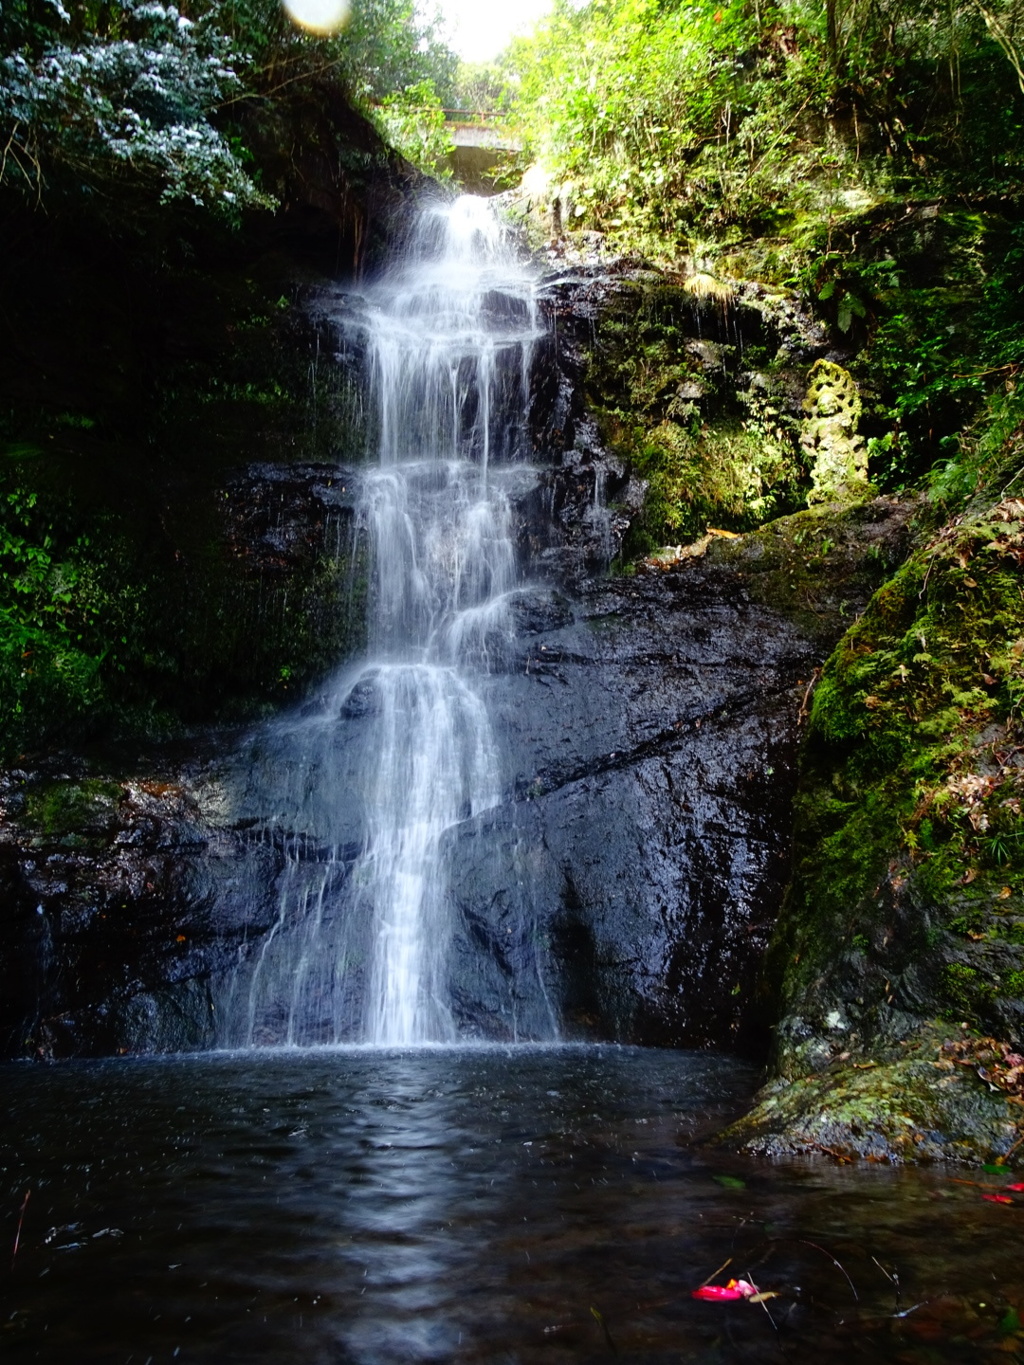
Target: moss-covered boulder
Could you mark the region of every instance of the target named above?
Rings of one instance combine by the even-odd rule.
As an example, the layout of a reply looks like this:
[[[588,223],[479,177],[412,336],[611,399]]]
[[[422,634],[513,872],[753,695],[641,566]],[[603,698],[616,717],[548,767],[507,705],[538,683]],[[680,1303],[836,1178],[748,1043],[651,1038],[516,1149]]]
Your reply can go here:
[[[910,522],[920,505],[918,500],[881,497],[856,504],[824,504],[779,518],[746,535],[735,536],[713,533],[695,543],[688,553],[705,548],[710,563],[727,566],[742,577],[745,592],[751,600],[789,617],[808,637],[829,649],[843,629],[844,622],[855,618],[875,591],[903,561],[911,546]]]
[[[838,1059],[825,1070],[791,1080],[777,1077],[761,1093],[757,1107],[723,1134],[721,1139],[759,1155],[823,1154],[841,1161],[860,1159],[889,1162],[950,1161],[986,1164],[1007,1159],[1018,1144],[1022,1111],[1020,1097],[979,1076],[974,1054],[956,1054],[943,1029],[931,1026],[865,1060]]]
[[[811,1143],[900,1156],[938,1154],[936,1143],[895,1142],[900,1125],[946,1134],[942,1151],[983,1156],[1006,1150],[1024,1113],[1016,1089],[985,1080],[981,1090],[943,1065],[943,1047],[982,1037],[1005,1059],[1024,1049],[1024,724],[1020,712],[1024,689],[1024,501],[1012,492],[1024,447],[1020,403],[1011,396],[958,472],[972,469],[979,484],[947,520],[922,533],[914,553],[879,591],[827,661],[813,699],[795,808],[794,876],[770,951],[765,989],[776,1024],[772,1083],[754,1114],[736,1133],[764,1150],[801,1150]]]

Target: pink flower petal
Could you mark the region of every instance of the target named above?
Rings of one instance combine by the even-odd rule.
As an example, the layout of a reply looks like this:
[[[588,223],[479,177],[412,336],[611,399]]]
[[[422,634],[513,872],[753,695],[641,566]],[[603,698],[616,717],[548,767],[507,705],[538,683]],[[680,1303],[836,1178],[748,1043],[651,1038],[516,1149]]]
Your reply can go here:
[[[1001,1194],[982,1194],[982,1199],[991,1202],[996,1202],[1002,1204],[1012,1205],[1015,1201],[1010,1196]]]
[[[751,1297],[759,1292],[755,1285],[745,1280],[730,1280],[728,1286],[737,1290],[745,1297]]]
[[[743,1280],[730,1279],[727,1285],[707,1285],[691,1292],[693,1298],[711,1301],[731,1301],[753,1297],[759,1292],[756,1286],[749,1281]]]

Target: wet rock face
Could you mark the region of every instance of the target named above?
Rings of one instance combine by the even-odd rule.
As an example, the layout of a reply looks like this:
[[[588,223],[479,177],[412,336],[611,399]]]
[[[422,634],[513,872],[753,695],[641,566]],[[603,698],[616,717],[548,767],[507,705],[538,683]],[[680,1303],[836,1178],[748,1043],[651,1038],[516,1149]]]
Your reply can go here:
[[[541,1033],[552,1015],[565,1035],[668,1045],[724,1044],[741,1040],[753,972],[767,939],[788,870],[789,808],[801,684],[814,668],[815,647],[778,616],[747,601],[737,581],[695,570],[681,574],[647,574],[600,588],[577,606],[570,621],[539,631],[527,642],[512,671],[492,686],[492,701],[515,775],[507,803],[459,830],[453,842],[454,887],[467,931],[460,942],[460,1005],[465,1019],[497,1032]],[[533,943],[538,970],[522,971]]]
[[[624,549],[627,559],[669,542],[693,540],[709,525],[744,530],[802,506],[801,465],[797,444],[809,365],[828,350],[828,336],[792,302],[751,284],[724,285],[715,296],[694,292],[694,279],[682,280],[631,260],[578,265],[552,274],[542,283],[541,300],[549,331],[548,353],[536,369],[534,404],[537,450],[554,453],[553,502],[576,513],[562,522],[575,528],[565,542],[559,573],[571,573],[571,553],[586,522],[586,496],[606,509],[605,558]],[[600,555],[584,554],[584,573],[600,568]]]
[[[180,536],[181,554],[196,594],[190,606],[182,672],[198,696],[192,713],[205,718],[215,700],[222,716],[250,715],[293,698],[363,643],[365,568],[354,522],[353,481],[347,468],[331,464],[258,464],[234,471],[214,488],[193,496],[191,524]]]
[[[858,609],[887,553],[897,554],[907,509],[882,503],[834,523],[835,565],[818,565],[813,631],[784,596],[773,606],[770,581],[798,592],[794,555],[807,571],[804,519],[796,518],[787,541],[778,526],[666,569],[594,583],[581,595],[544,586],[521,593],[517,603],[518,644],[488,683],[490,707],[503,744],[506,787],[499,806],[452,829],[449,842],[452,893],[460,914],[452,977],[453,1008],[465,1033],[500,1039],[565,1036],[675,1045],[736,1044],[757,1052],[766,1041],[752,1009],[753,983],[789,872],[790,809],[801,706],[810,677],[843,622],[837,609],[826,632],[820,608],[841,586],[847,611]],[[216,1004],[230,994],[235,969],[260,953],[279,918],[281,879],[324,857],[318,839],[274,824],[260,768],[281,769],[273,730],[219,738],[123,765],[146,779],[88,775],[83,767],[7,775],[0,852],[5,928],[0,940],[0,1043],[13,1054],[58,1055],[210,1046],[220,1035]],[[335,873],[346,877],[359,848],[359,816],[355,809],[332,819],[332,836],[352,852]],[[341,750],[364,721],[374,696],[355,690],[337,724]]]
[[[227,503],[223,536],[232,557],[245,562],[256,572],[286,577],[296,569],[315,565],[329,540],[344,543],[349,537],[354,498],[350,490],[352,479],[346,470],[335,466],[283,465],[252,465],[232,478],[222,495]]]
[[[491,706],[506,740],[511,785],[505,804],[454,832],[454,890],[466,928],[459,941],[459,1003],[467,1027],[542,1036],[554,1018],[563,1034],[665,1045],[738,1045],[759,1054],[767,1045],[766,1026],[753,1007],[754,982],[789,875],[792,798],[801,715],[815,670],[841,632],[845,612],[857,612],[904,544],[908,507],[881,500],[860,509],[803,514],[675,565],[596,583],[578,597],[544,596],[521,618],[534,626],[507,672],[491,684]],[[831,533],[828,555],[815,557],[812,545],[827,525]]]
[[[527,587],[513,603],[517,640],[487,681],[488,703],[504,750],[505,789],[498,806],[449,833],[450,888],[459,913],[451,986],[454,1013],[466,1034],[494,1038],[595,1037],[664,1045],[730,1045],[763,1051],[763,1030],[752,1009],[753,983],[789,874],[790,806],[802,706],[813,672],[899,551],[907,509],[882,501],[854,517],[818,510],[665,567],[612,579],[603,576],[643,498],[643,486],[603,447],[581,394],[590,308],[601,300],[577,281],[561,287],[559,327],[535,358],[533,410],[537,472],[510,474],[509,490]],[[324,857],[320,836],[284,827],[267,804],[260,765],[283,770],[272,726],[247,737],[230,734],[111,764],[9,775],[0,855],[3,931],[0,935],[0,1045],[9,1052],[48,1055],[204,1047],[223,1037],[216,1007],[280,927],[281,885]],[[351,535],[359,468],[323,463],[249,466],[218,489],[216,540],[236,572],[273,606],[278,636],[299,603],[306,663],[358,648],[354,634],[316,615],[333,609],[365,576]],[[332,876],[347,878],[360,847],[359,812],[331,813],[331,838],[342,851]],[[354,690],[337,720],[339,752],[374,707],[372,689]],[[239,646],[258,639],[258,622],[239,616]],[[333,594],[317,609],[311,599],[325,584]],[[313,691],[305,710],[324,705]]]
[[[170,1048],[202,1045],[210,1006],[196,972],[195,940],[207,937],[203,900],[182,874],[186,852],[206,842],[198,828],[195,805],[180,786],[149,781],[123,784],[65,770],[11,773],[4,775],[0,870],[4,948],[0,955],[3,1004],[0,1039],[6,1053],[39,1056],[115,1052],[142,1047]]]

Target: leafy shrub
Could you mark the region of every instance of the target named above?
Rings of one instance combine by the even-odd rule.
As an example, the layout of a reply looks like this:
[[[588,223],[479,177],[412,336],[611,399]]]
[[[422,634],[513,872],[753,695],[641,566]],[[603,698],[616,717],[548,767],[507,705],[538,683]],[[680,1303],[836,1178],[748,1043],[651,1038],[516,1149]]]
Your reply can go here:
[[[41,197],[46,180],[57,174],[82,192],[107,193],[125,183],[164,203],[178,199],[234,216],[242,206],[271,207],[272,200],[260,193],[233,150],[208,119],[225,97],[241,88],[229,39],[208,19],[195,23],[173,6],[141,0],[123,0],[114,30],[127,36],[89,36],[77,43],[49,42],[36,57],[17,50],[0,60],[0,119],[9,132],[2,179],[32,199]]]
[[[455,147],[433,81],[424,80],[387,96],[374,110],[374,120],[390,144],[417,167],[439,179],[449,179],[451,172],[445,161]]]

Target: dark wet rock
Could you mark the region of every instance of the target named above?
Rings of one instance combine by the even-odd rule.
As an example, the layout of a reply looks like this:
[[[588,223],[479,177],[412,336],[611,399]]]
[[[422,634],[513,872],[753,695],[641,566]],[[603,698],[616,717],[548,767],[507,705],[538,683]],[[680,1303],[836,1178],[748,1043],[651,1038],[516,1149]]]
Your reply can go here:
[[[511,609],[517,635],[535,635],[567,626],[573,619],[574,613],[572,603],[564,595],[545,590],[535,589],[517,593],[511,605]]]
[[[347,720],[359,719],[377,713],[380,703],[379,692],[372,678],[364,678],[357,682],[348,693],[340,709],[340,716]]]
[[[190,720],[249,718],[298,695],[364,643],[365,549],[358,537],[354,517],[357,472],[347,465],[325,463],[271,463],[263,461],[233,468],[208,488],[179,488],[182,503],[169,526],[175,542],[175,575],[182,581],[170,584],[168,594],[188,594],[184,608],[169,604],[169,616],[181,612],[179,658],[171,666],[177,687],[174,702]]]
[[[835,602],[856,613],[901,541],[909,508],[885,501],[836,516],[829,555],[811,555],[800,517],[663,569],[593,583],[585,594],[536,587],[521,596],[519,647],[489,682],[489,702],[506,747],[507,790],[501,805],[454,828],[450,837],[453,892],[460,911],[453,993],[459,1023],[471,1034],[495,1038],[577,1036],[668,1044],[763,1044],[751,1008],[753,980],[788,876],[790,811],[802,703],[814,670],[845,621]],[[345,763],[374,699],[372,676],[343,691],[346,705],[310,699],[303,715],[242,737],[187,744],[121,767],[130,778],[77,767],[7,774],[0,855],[5,923],[0,949],[0,1023],[6,1051],[47,1055],[203,1047],[219,1036],[213,1002],[226,997],[238,963],[252,962],[280,918],[280,881],[331,862],[333,877],[345,878],[360,849],[359,813],[332,810],[321,828],[289,829],[266,804],[283,779],[305,781],[292,763],[291,726],[316,723],[343,792]],[[337,486],[318,466],[305,472],[314,486]],[[802,515],[813,528],[825,525],[822,510]],[[292,507],[305,501],[288,482]]]
[[[719,554],[607,581],[576,601],[573,620],[532,636],[507,674],[492,681],[489,700],[508,748],[513,787],[504,805],[457,829],[451,839],[455,894],[467,929],[458,942],[459,1001],[464,1024],[503,1036],[542,1036],[554,1018],[568,1035],[668,1045],[736,1044],[762,1052],[768,1042],[750,1008],[755,978],[789,874],[791,806],[802,707],[816,668],[843,627],[844,615],[861,609],[889,557],[898,558],[910,509],[891,500],[833,514],[833,549],[812,566],[800,530],[825,525],[816,512],[729,543]]]
[[[210,975],[226,969],[250,934],[265,932],[274,921],[273,880],[284,858],[280,849],[231,820],[216,757],[201,745],[192,744],[186,761],[167,752],[134,763],[146,777],[98,777],[77,765],[5,774],[0,789],[0,874],[3,932],[0,942],[0,1045],[7,1054],[42,1057],[197,1049],[211,1046],[217,1034]]]
[[[287,574],[316,562],[324,553],[327,543],[346,544],[352,537],[352,516],[355,505],[354,472],[338,466],[257,464],[236,472],[220,495],[227,505],[223,510],[223,534],[230,553],[237,560],[247,561],[255,572]]]

